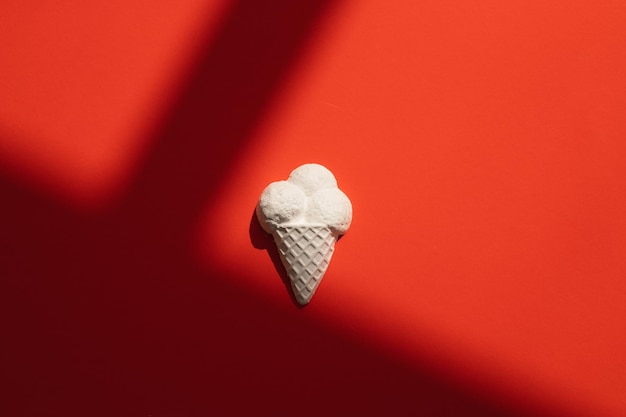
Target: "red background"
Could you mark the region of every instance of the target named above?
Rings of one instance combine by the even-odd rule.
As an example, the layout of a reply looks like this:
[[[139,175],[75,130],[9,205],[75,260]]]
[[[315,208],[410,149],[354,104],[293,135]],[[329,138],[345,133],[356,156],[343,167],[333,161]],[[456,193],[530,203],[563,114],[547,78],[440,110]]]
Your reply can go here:
[[[619,416],[626,414],[626,195],[626,76],[626,6],[623,2],[491,1],[473,5],[444,1],[338,1],[223,2],[112,2],[94,6],[75,1],[17,3],[0,5],[0,365],[0,410],[7,415],[341,415]],[[262,232],[252,214],[261,189],[307,161],[329,166],[355,206],[352,230],[338,243],[332,265],[311,305],[297,309],[285,287],[271,238]]]

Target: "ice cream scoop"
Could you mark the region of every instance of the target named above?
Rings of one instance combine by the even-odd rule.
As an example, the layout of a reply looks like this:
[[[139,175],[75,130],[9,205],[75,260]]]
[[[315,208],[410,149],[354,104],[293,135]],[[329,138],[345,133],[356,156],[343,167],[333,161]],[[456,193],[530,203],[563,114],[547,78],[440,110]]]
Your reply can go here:
[[[278,181],[272,183],[266,187],[261,196],[257,205],[257,217],[264,219],[260,223],[263,228],[267,233],[271,233],[279,224],[286,224],[300,219],[304,214],[306,206],[306,197],[303,191],[299,187],[288,181]]]
[[[307,199],[307,203],[305,217],[308,222],[313,223],[323,224],[329,227],[336,235],[341,235],[348,231],[352,218],[352,205],[348,198],[342,191],[337,188],[330,188],[317,191]]]
[[[319,190],[330,188],[337,188],[337,182],[332,172],[322,165],[313,163],[305,164],[293,170],[289,176],[288,181],[300,187],[306,195],[310,195]]]
[[[346,233],[352,221],[352,206],[350,200],[338,187],[334,175],[324,166],[317,164],[305,164],[293,170],[287,181],[276,181],[267,186],[261,194],[256,209],[257,218],[265,231],[273,235],[283,265],[288,273],[295,298],[302,305],[308,304],[315,293],[330,263],[338,237]]]

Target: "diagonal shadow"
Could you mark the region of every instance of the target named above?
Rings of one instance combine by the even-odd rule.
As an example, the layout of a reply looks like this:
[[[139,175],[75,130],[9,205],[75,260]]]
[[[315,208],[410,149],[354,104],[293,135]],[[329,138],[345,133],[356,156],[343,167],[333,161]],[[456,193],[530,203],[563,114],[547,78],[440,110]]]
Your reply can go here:
[[[4,178],[0,178],[1,287],[0,296],[0,358],[3,415],[155,415],[406,415],[519,416],[527,413],[467,393],[430,374],[407,368],[399,361],[385,357],[359,344],[301,319],[296,309],[287,313],[231,285],[223,272],[200,270],[189,255],[196,219],[208,200],[218,197],[215,192],[227,169],[270,104],[315,27],[332,5],[332,0],[279,1],[267,2],[236,1],[222,24],[217,37],[153,141],[154,145],[129,192],[116,208],[98,215],[69,212],[62,206]]]
[[[126,199],[124,210],[134,205],[142,211],[147,204],[163,213],[170,212],[189,220],[194,219],[223,176],[227,166],[270,106],[272,100],[288,76],[290,70],[304,51],[315,26],[336,0],[324,0],[253,2],[242,0],[236,3],[217,32],[212,48],[197,64],[196,72],[153,142],[153,147]]]

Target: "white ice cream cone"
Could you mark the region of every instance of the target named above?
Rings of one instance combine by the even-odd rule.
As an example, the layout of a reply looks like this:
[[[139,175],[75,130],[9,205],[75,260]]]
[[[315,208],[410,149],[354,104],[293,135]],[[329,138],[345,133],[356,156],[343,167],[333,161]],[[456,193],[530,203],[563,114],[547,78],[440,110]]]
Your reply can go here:
[[[257,205],[256,214],[263,229],[273,235],[283,265],[289,277],[294,296],[300,305],[307,305],[315,293],[330,263],[338,237],[347,232],[352,220],[352,206],[350,200],[338,187],[334,174],[320,164],[305,164],[292,171],[287,181],[274,181],[263,190]]]
[[[304,305],[309,303],[321,281],[329,265],[337,238],[327,226],[307,225],[295,225],[291,226],[278,226],[273,233],[274,239],[277,246],[281,260],[288,274],[295,297],[299,304]]]

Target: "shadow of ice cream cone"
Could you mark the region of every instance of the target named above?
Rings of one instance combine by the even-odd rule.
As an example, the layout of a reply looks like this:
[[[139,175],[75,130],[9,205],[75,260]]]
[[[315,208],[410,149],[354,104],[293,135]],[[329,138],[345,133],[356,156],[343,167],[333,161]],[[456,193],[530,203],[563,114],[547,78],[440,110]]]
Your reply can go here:
[[[249,234],[251,242],[254,248],[261,250],[266,250],[288,293],[293,304],[300,309],[305,307],[298,302],[293,291],[290,279],[283,265],[276,245],[272,236],[263,230],[256,215],[256,209],[254,209],[252,213],[249,229]]]

